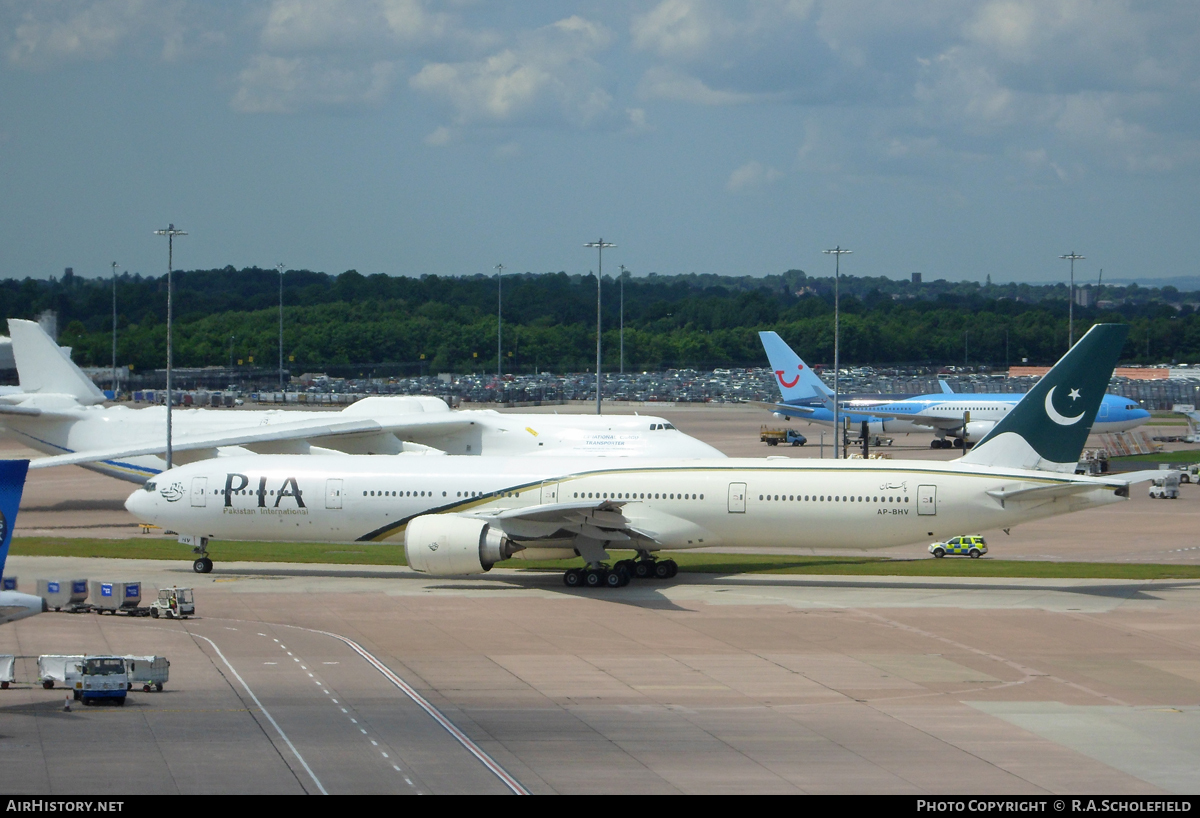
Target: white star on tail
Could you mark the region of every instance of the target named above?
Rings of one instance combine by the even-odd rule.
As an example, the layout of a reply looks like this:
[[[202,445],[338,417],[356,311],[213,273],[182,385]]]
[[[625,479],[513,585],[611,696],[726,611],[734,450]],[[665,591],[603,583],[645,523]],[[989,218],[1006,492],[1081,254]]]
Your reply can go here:
[[[1077,389],[1072,389],[1069,393],[1069,397],[1073,400],[1080,399],[1080,390],[1076,388]]]

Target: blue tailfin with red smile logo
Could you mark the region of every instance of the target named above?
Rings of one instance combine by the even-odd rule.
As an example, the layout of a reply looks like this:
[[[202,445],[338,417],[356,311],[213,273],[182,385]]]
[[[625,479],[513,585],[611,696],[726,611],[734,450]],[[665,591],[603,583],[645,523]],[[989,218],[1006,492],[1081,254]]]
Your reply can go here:
[[[821,399],[833,393],[778,334],[772,331],[759,332],[759,335],[784,401]]]

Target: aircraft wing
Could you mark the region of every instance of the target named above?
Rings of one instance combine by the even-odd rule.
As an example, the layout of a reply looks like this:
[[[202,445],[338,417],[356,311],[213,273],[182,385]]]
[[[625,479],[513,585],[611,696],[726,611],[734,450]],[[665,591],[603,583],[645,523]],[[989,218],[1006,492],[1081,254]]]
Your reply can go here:
[[[865,407],[858,409],[843,407],[842,412],[846,414],[856,414],[889,419],[901,419],[910,421],[915,424],[928,426],[937,429],[955,429],[961,427],[963,423],[963,417],[962,413],[929,414],[937,411],[936,407],[924,410],[920,413],[912,412],[901,412],[883,409],[876,407]]]
[[[30,417],[57,417],[73,419],[78,419],[80,416],[78,412],[59,410],[46,409],[16,405],[0,404],[0,416],[5,415],[16,415]]]
[[[466,429],[475,422],[469,419],[436,415],[425,417],[419,415],[384,423],[368,418],[338,419],[334,415],[329,423],[320,418],[295,422],[265,425],[222,432],[176,436],[172,442],[173,452],[179,452],[226,447],[315,439],[326,441],[343,437],[372,435],[381,433],[400,434],[418,429],[424,430],[450,432]],[[165,439],[149,444],[89,450],[31,460],[30,468],[45,468],[166,453]]]
[[[625,501],[606,500],[597,502],[556,503],[480,514],[479,516],[504,531],[509,538],[519,542],[541,539],[557,539],[581,537],[601,543],[625,543],[636,539],[654,542],[653,536],[634,527],[622,511]]]
[[[1033,486],[995,489],[985,492],[1005,507],[1008,502],[1018,501],[1040,503],[1097,490],[1110,490],[1125,493],[1121,496],[1128,496],[1129,485],[1151,479],[1155,476],[1161,476],[1160,473],[1147,471],[1115,476],[1101,480],[1081,480]]]
[[[795,414],[799,416],[806,416],[814,414],[818,407],[801,406],[783,403],[751,402],[755,405],[776,412],[787,414]]]

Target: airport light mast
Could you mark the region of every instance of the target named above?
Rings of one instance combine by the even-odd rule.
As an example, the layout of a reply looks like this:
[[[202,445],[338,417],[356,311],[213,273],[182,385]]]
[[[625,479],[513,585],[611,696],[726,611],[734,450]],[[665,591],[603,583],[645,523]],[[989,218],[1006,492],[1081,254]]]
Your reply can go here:
[[[596,248],[598,252],[597,297],[597,335],[596,358],[596,387],[597,391],[596,402],[597,415],[602,414],[601,405],[602,394],[601,389],[601,333],[602,327],[601,312],[602,249],[616,247],[615,243],[606,243],[601,237],[598,241],[586,243],[584,248]]]
[[[504,266],[501,262],[494,266],[497,272],[498,319],[497,342],[497,379],[502,377],[502,274]]]
[[[620,267],[620,327],[620,374],[623,375],[624,371],[624,350],[623,327],[623,286],[627,271],[626,267],[622,264]]]
[[[852,250],[841,248],[840,245],[832,249],[823,250],[823,254],[831,254],[835,256],[835,326],[834,349],[834,400],[833,417],[835,438],[834,445],[834,459],[838,459],[838,450],[842,440],[843,431],[840,425],[839,414],[840,406],[839,402],[840,340],[840,319],[839,296],[840,266],[840,256],[844,254],[850,254]]]
[[[284,264],[279,262],[276,266],[279,273],[279,379],[280,391],[284,393],[283,344],[283,286]],[[286,404],[286,395],[284,399]]]
[[[173,302],[172,298],[173,260],[173,237],[189,235],[184,231],[176,229],[172,222],[167,228],[154,231],[156,235],[162,235],[168,237],[167,316],[167,327],[166,408],[167,433],[166,448],[166,470],[171,470],[173,458],[172,441],[172,364],[173,359],[172,334]]]
[[[112,387],[114,399],[116,399],[118,389],[117,384],[117,298],[116,290],[117,286],[117,273],[116,275],[117,262],[111,262],[112,272],[112,374]]]
[[[1070,260],[1070,280],[1069,303],[1069,332],[1068,351],[1073,345],[1073,314],[1074,292],[1074,279],[1073,268],[1075,260],[1082,260],[1087,258],[1072,251],[1069,255],[1060,255],[1059,259]]]

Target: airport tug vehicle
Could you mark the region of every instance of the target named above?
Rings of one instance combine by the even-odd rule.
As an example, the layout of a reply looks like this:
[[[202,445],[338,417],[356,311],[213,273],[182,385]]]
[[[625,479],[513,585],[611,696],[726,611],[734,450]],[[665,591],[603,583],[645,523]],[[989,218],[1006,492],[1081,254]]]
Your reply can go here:
[[[67,686],[73,689],[74,698],[87,705],[102,701],[111,701],[120,706],[124,706],[130,685],[125,658],[120,656],[86,656],[77,664],[68,664],[65,675]]]
[[[183,588],[173,587],[159,590],[158,597],[150,606],[150,615],[154,618],[164,617],[168,619],[186,619],[194,615],[195,611],[193,592],[193,588]]]
[[[977,559],[988,551],[987,545],[984,537],[976,535],[963,535],[950,538],[944,542],[935,542],[929,546],[930,553],[936,558],[941,558],[947,555],[960,556],[967,556],[973,559]]]

